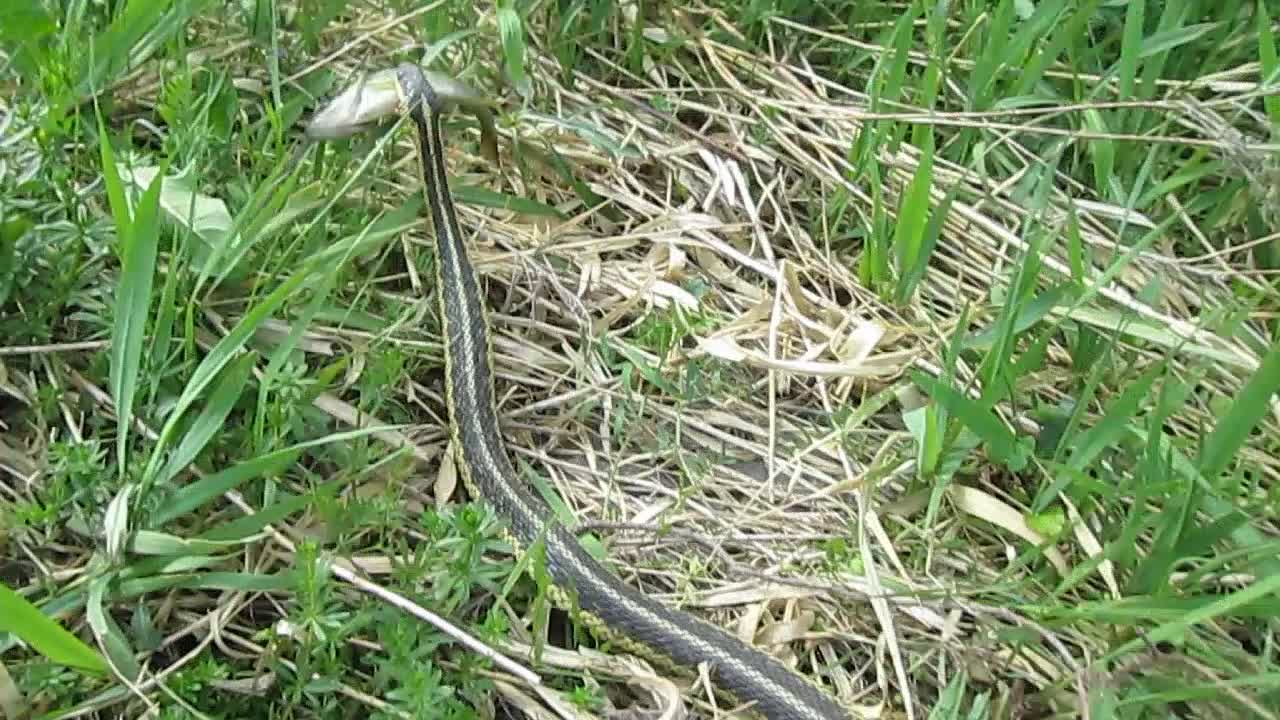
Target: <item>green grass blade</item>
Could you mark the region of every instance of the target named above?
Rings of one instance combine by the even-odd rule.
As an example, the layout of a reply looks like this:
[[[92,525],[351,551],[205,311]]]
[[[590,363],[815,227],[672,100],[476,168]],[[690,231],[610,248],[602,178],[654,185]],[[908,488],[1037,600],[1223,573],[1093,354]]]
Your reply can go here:
[[[424,67],[429,67],[453,45],[457,44],[478,32],[474,27],[450,32],[439,39],[429,44],[424,50],[420,63]]]
[[[902,97],[911,53],[911,43],[913,38],[914,24],[919,11],[919,3],[911,2],[907,12],[902,14],[893,27],[891,44],[892,52],[888,57],[887,71],[883,78],[883,86],[879,95],[884,100],[896,100]]]
[[[1228,410],[1219,420],[1207,439],[1199,461],[1199,469],[1203,477],[1211,483],[1223,472],[1258,424],[1271,408],[1274,396],[1280,388],[1280,342],[1276,342],[1271,348],[1256,371],[1245,384]]]
[[[158,592],[167,592],[180,589],[253,593],[286,592],[297,588],[298,572],[290,570],[271,574],[263,574],[228,572],[213,572],[172,574],[126,580],[119,582],[118,597],[136,597]]]
[[[0,46],[4,46],[13,68],[23,75],[28,81],[35,82],[38,78],[40,69],[48,65],[50,38],[56,34],[59,28],[55,19],[39,2],[10,3],[0,14]]]
[[[1172,624],[1184,619],[1194,618],[1188,626],[1208,618],[1224,615],[1222,601],[1232,599],[1216,595],[1197,594],[1189,596],[1171,597],[1133,595],[1113,600],[1093,601],[1026,608],[1053,619],[1078,619],[1132,626],[1150,623]],[[1270,592],[1265,587],[1226,604],[1234,618],[1272,618],[1280,614],[1280,603],[1274,595],[1274,585]],[[1139,636],[1128,646],[1128,650],[1151,646],[1143,644],[1143,636]],[[1280,575],[1267,577],[1265,584],[1280,579]],[[1243,592],[1264,584],[1260,582],[1252,585]],[[1117,649],[1112,654],[1124,654],[1125,650]]]
[[[1025,466],[1027,459],[1026,449],[1019,443],[1018,439],[994,412],[971,399],[952,386],[922,373],[913,373],[913,379],[918,385],[984,442],[994,458],[1016,472]]]
[[[16,260],[17,241],[31,229],[33,222],[24,215],[10,218],[0,218],[0,307],[4,306],[12,291],[17,273]]]
[[[899,280],[897,302],[904,303],[908,301],[927,273],[933,253],[939,241],[953,201],[959,188],[953,188],[938,207],[932,212],[923,233],[920,244],[915,253],[912,266],[907,268]]]
[[[380,231],[370,230],[357,236],[348,237],[311,256],[306,263],[246,313],[231,331],[220,340],[195,369],[160,432],[157,443],[144,474],[144,482],[151,483],[160,469],[161,455],[171,442],[185,414],[226,366],[239,354],[248,341],[268,318],[272,317],[280,307],[318,273],[335,273],[345,258],[358,255],[394,237],[390,230],[384,228]]]
[[[86,611],[88,622],[103,645],[114,669],[127,679],[134,682],[140,674],[140,668],[134,656],[134,652],[121,629],[105,608],[107,586],[111,580],[110,576],[99,576],[90,582],[86,606]]]
[[[1051,287],[1018,307],[1010,328],[1012,335],[1019,335],[1031,329],[1057,308],[1062,307],[1075,294],[1075,286],[1068,284],[1060,284]],[[1005,318],[1003,314],[997,321],[964,337],[961,346],[965,349],[989,349],[999,341],[1004,342],[1004,324]]]
[[[1280,671],[1219,678],[1215,678],[1212,682],[1196,683],[1168,688],[1159,692],[1129,695],[1118,704],[1122,707],[1149,705],[1166,708],[1173,704],[1181,704],[1197,700],[1220,702],[1225,688],[1264,688],[1273,690],[1280,689]]]
[[[1167,504],[1163,512],[1158,514],[1153,530],[1155,535],[1146,554],[1132,575],[1127,590],[1135,594],[1155,593],[1169,585],[1169,572],[1180,556],[1179,548],[1185,536],[1195,530],[1195,515],[1197,508],[1196,484],[1192,481],[1186,480],[1180,495]],[[1155,471],[1164,469],[1158,461],[1149,463]],[[1163,475],[1149,475],[1145,481],[1153,482]]]
[[[233,222],[225,203],[219,199],[196,192],[194,177],[188,172],[182,174],[165,176],[159,201],[162,216],[170,223],[183,230],[188,238],[194,238],[197,242],[190,256],[198,263],[206,262],[208,258],[222,251],[234,236]],[[139,166],[131,169],[125,176],[125,180],[140,190],[154,184],[159,176],[163,175],[163,169],[157,166]],[[276,188],[275,184],[266,183],[265,187]]]
[[[254,248],[271,236],[267,229],[277,223],[288,223],[302,212],[314,209],[314,204],[305,197],[298,203],[291,195],[297,182],[297,173],[284,175],[287,160],[281,159],[268,178],[255,191],[233,220],[218,217],[226,208],[224,203],[219,199],[195,193],[200,222],[190,221],[189,225],[193,230],[198,226],[202,231],[203,247],[208,251],[194,259],[200,267],[193,293],[198,296],[207,283],[211,289],[219,286],[229,277],[241,277],[244,273],[241,262]],[[184,222],[180,216],[175,218],[175,222]]]
[[[110,142],[104,126],[100,125],[99,132],[104,178],[115,222],[121,267],[120,279],[115,294],[114,320],[110,372],[110,387],[117,413],[117,464],[121,474],[125,472],[127,447],[131,429],[133,404],[136,393],[157,254],[158,234],[156,215],[161,185],[160,174],[142,194],[135,212],[131,213]]]
[[[1104,663],[1133,652],[1182,637],[1197,625],[1222,617],[1236,616],[1242,611],[1257,612],[1274,617],[1280,608],[1275,607],[1274,596],[1280,589],[1280,575],[1263,576],[1248,587],[1186,611],[1181,616],[1164,623],[1132,640],[1115,648],[1097,661]],[[1270,597],[1273,602],[1261,603]],[[1250,606],[1255,606],[1255,610],[1249,610]]]
[[[1158,363],[1129,385],[1118,398],[1108,405],[1101,420],[1075,440],[1075,448],[1066,464],[1076,470],[1083,470],[1091,465],[1098,455],[1128,435],[1143,402],[1148,398],[1151,387],[1158,376],[1164,372],[1164,363]]]
[[[6,585],[0,582],[0,631],[12,633],[52,662],[94,673],[105,673],[109,670],[106,661],[95,649],[83,642]]]
[[[145,556],[195,556],[224,554],[235,550],[242,542],[238,540],[216,541],[204,539],[181,537],[168,533],[146,530],[139,530],[132,536],[129,548],[132,553]]]
[[[973,68],[968,110],[984,110],[989,107],[993,89],[996,85],[999,70],[1008,60],[1006,53],[1012,46],[1009,32],[1014,16],[1014,0],[1002,0],[993,10],[989,28],[986,34],[988,41],[983,45],[982,52]]]
[[[1280,85],[1280,61],[1278,57],[1275,39],[1271,26],[1271,21],[1265,2],[1259,2],[1256,7],[1260,70],[1263,83],[1273,89]],[[1280,125],[1280,95],[1274,92],[1263,97],[1264,107],[1269,118],[1273,124]]]
[[[1065,0],[1060,0],[1059,13],[1071,12],[1069,16],[1064,22],[1059,15],[1053,26],[1054,31],[1040,49],[1019,72],[1017,82],[1011,94],[1015,97],[1021,97],[1029,94],[1043,78],[1045,73],[1058,59],[1067,47],[1084,33],[1098,6],[1103,0],[1086,0],[1072,11]]]
[[[525,65],[526,47],[524,35],[524,24],[518,12],[508,0],[500,5],[497,12],[497,20],[503,53],[504,68],[512,84],[520,95],[527,97],[532,91],[532,84]]]
[[[240,540],[261,531],[266,525],[280,521],[315,501],[317,496],[329,497],[348,482],[348,478],[340,476],[333,480],[318,486],[312,492],[301,495],[283,495],[282,499],[249,516],[230,521],[199,535],[200,539],[215,541]]]
[[[1087,148],[1093,160],[1095,189],[1104,198],[1113,198],[1118,196],[1115,190],[1115,178],[1113,171],[1115,166],[1116,150],[1115,145],[1110,139],[1095,138],[1090,141]],[[1083,115],[1087,129],[1092,132],[1102,134],[1111,132],[1101,112],[1091,107]]]
[[[917,270],[917,266],[922,257],[925,243],[925,232],[929,222],[929,202],[932,183],[933,158],[934,152],[931,134],[925,134],[925,145],[921,149],[921,159],[911,183],[908,187],[898,214],[898,219],[893,240],[900,280],[897,287],[897,296],[901,301],[909,291],[907,281]]]
[[[1120,99],[1128,100],[1134,98],[1134,84],[1136,73],[1144,43],[1145,0],[1129,0],[1126,4],[1126,12],[1120,58],[1117,70]]]
[[[452,191],[456,203],[513,211],[529,215],[551,217],[563,219],[564,215],[557,209],[539,201],[489,189],[481,186],[471,185],[459,185]]]
[[[74,96],[56,98],[58,104],[74,103],[104,90],[123,74],[136,67],[163,48],[171,39],[189,27],[191,21],[203,11],[209,0],[130,0],[126,3],[116,3],[117,7],[124,6],[103,32],[76,42],[89,50],[74,55],[76,66],[70,69],[70,76],[78,80]]]
[[[166,484],[185,467],[192,462],[214,436],[223,431],[226,419],[240,398],[254,366],[255,355],[246,353],[235,360],[224,373],[221,380],[210,394],[205,406],[188,429],[164,467],[153,481],[160,484]]]
[[[866,162],[865,182],[869,187],[871,198],[871,212],[870,230],[858,262],[858,277],[861,283],[876,291],[881,289],[889,273],[888,249],[889,225],[885,204],[883,186],[880,178],[878,165],[873,162]],[[861,137],[866,138],[870,132],[878,132],[879,125],[873,125],[871,130],[864,131]]]
[[[1139,53],[1139,58],[1145,59],[1174,50],[1185,45],[1192,43],[1218,27],[1220,23],[1197,23],[1197,24],[1179,27],[1154,34],[1145,40]]]
[[[159,527],[202,506],[251,479],[280,472],[294,463],[301,452],[291,448],[266,455],[235,465],[220,472],[208,476],[183,488],[150,517],[150,527]]]
[[[350,441],[390,429],[386,427],[369,427],[330,435],[300,443],[253,458],[201,479],[178,490],[149,517],[149,527],[157,528],[173,520],[196,510],[249,480],[278,473],[291,466],[304,451],[313,447]]]

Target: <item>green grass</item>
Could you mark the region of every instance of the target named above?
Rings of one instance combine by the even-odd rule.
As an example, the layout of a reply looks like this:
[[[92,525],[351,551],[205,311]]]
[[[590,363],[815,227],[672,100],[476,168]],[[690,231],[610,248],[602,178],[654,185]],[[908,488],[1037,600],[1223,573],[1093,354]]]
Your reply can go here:
[[[783,636],[800,672],[906,717],[1083,717],[1278,717],[1280,438],[1280,67],[1275,9],[1247,0],[825,3],[719,0],[692,6],[591,0],[345,3],[44,0],[0,14],[0,717],[489,717],[494,704],[541,702],[525,680],[432,624],[352,586],[346,566],[537,672],[559,702],[592,713],[653,706],[649,671],[548,607],[544,567],[512,556],[489,507],[466,496],[449,462],[429,231],[405,132],[307,146],[299,123],[354,73],[413,59],[500,97],[501,168],[484,164],[471,117],[449,118],[451,179],[492,305],[503,429],[520,471],[627,581],[732,629],[753,608],[757,632]],[[761,577],[827,590],[792,601],[746,589]],[[713,716],[700,689],[681,692],[692,717]]]

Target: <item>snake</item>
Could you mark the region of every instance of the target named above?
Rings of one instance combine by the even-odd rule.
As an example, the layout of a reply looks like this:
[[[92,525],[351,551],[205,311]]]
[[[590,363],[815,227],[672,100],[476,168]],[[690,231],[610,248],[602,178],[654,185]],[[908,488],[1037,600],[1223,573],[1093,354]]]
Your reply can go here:
[[[485,118],[492,103],[462,83],[408,62],[361,78],[314,115],[306,131],[314,140],[345,137],[372,127],[390,117],[407,115],[412,120],[425,196],[434,235],[435,292],[442,330],[446,402],[456,466],[467,493],[489,503],[505,521],[504,533],[518,555],[539,546],[551,583],[546,596],[598,637],[628,651],[683,670],[705,666],[718,691],[739,701],[750,711],[769,720],[849,720],[851,713],[815,682],[786,667],[780,661],[705,620],[671,608],[621,581],[598,561],[556,517],[549,505],[522,482],[509,458],[500,429],[494,385],[495,372],[490,327],[479,279],[468,254],[446,175],[446,151],[441,119],[453,107],[463,107]],[[482,147],[491,162],[497,156],[494,143],[487,139]],[[491,139],[492,124],[481,124]]]

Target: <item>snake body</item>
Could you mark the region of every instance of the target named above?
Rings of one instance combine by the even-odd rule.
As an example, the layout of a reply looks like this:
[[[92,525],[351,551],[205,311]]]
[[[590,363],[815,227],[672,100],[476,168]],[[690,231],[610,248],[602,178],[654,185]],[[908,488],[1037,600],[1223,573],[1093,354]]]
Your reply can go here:
[[[490,331],[479,280],[467,253],[447,181],[441,115],[453,100],[448,88],[439,91],[417,65],[401,64],[395,72],[399,111],[407,110],[415,126],[425,194],[434,229],[436,295],[443,329],[447,406],[460,475],[470,495],[487,500],[507,522],[509,538],[520,553],[541,542],[547,570],[554,584],[550,599],[573,614],[593,632],[629,650],[688,669],[705,662],[719,687],[770,720],[847,720],[851,716],[831,696],[772,657],[744,643],[714,625],[668,607],[623,583],[585,551],[572,534],[557,522],[548,505],[528,489],[512,467],[500,431],[495,399]]]

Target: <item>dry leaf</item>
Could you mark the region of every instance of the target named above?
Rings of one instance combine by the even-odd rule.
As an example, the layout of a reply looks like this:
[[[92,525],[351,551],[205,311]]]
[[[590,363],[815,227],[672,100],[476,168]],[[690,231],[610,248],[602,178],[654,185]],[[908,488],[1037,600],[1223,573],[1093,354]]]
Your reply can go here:
[[[805,599],[820,594],[818,590],[776,583],[760,582],[741,587],[728,587],[703,595],[700,601],[696,599],[689,604],[696,607],[725,607],[778,600]]]
[[[455,461],[455,451],[454,442],[451,438],[442,457],[439,469],[433,486],[435,502],[437,507],[442,507],[446,505],[456,489],[457,481],[457,471]]]
[[[949,492],[959,509],[1013,533],[1037,546],[1043,546],[1046,539],[1027,524],[1022,513],[996,497],[982,490],[958,484],[949,487]],[[1058,550],[1051,545],[1043,548],[1045,555],[1061,576],[1066,576],[1070,573],[1066,560]]]
[[[255,677],[230,680],[212,680],[211,685],[219,689],[237,694],[258,696],[265,695],[276,683],[276,676],[272,671]]]

